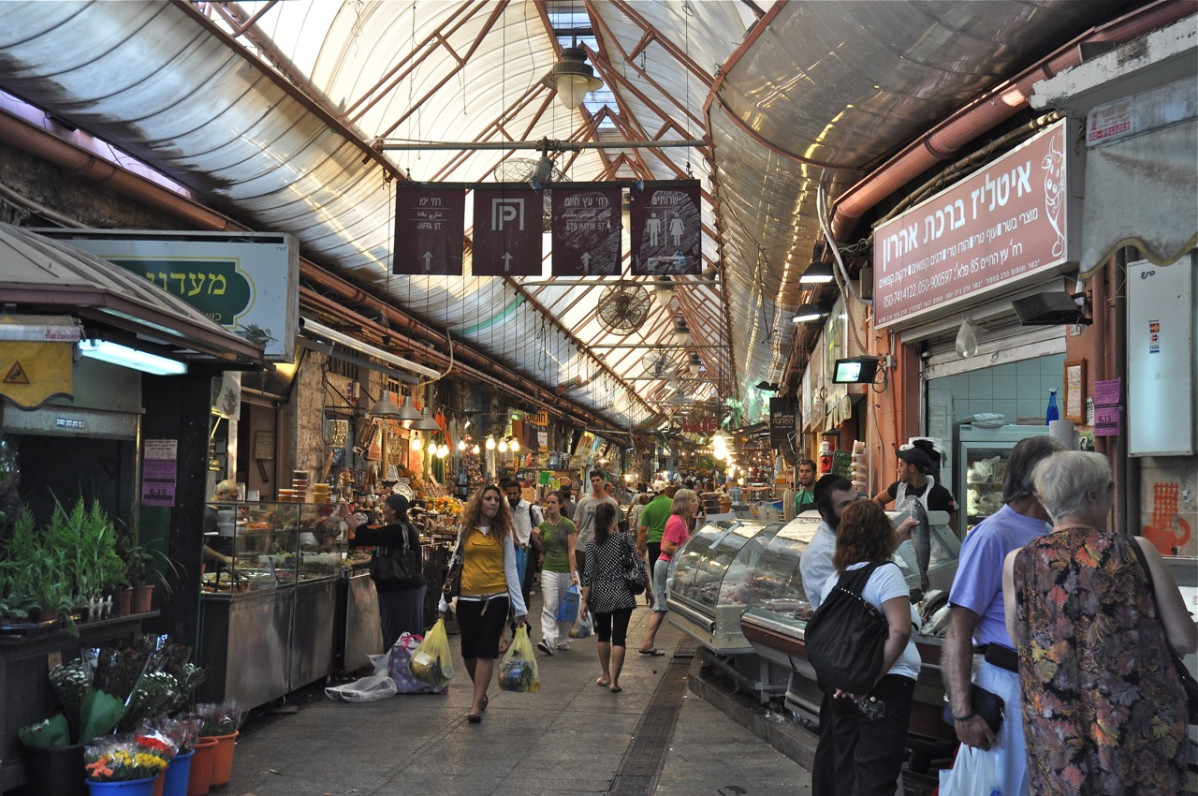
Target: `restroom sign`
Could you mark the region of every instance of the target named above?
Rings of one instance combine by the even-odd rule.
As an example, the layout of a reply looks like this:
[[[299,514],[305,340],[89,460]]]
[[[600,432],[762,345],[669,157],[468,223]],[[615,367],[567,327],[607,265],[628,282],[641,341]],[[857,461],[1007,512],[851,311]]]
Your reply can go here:
[[[701,195],[698,181],[677,181],[666,183],[647,183],[641,188],[630,188],[630,249],[632,274],[653,276],[674,275],[700,275],[702,271],[702,232]]]
[[[539,276],[542,272],[542,249],[544,226],[544,193],[533,189],[498,185],[494,186],[477,186],[474,191],[474,226],[472,271],[475,276]]]

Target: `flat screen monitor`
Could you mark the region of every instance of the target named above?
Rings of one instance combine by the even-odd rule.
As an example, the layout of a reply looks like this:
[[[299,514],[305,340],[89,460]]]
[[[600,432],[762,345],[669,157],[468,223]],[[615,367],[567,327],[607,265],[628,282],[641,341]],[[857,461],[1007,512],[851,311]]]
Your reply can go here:
[[[833,383],[872,383],[875,377],[879,360],[871,357],[858,357],[856,358],[838,359],[835,363],[833,378]]]

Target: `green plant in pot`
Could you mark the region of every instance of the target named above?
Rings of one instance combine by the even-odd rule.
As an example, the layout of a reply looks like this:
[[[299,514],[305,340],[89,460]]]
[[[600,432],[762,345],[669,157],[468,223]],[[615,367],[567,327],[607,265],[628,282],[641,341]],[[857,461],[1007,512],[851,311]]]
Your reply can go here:
[[[74,604],[73,591],[74,576],[67,552],[48,534],[35,528],[32,513],[26,508],[21,511],[8,538],[4,540],[2,554],[4,578],[5,602],[10,611],[21,610],[30,618],[51,619],[61,612],[67,612],[67,631],[78,633],[68,613]]]

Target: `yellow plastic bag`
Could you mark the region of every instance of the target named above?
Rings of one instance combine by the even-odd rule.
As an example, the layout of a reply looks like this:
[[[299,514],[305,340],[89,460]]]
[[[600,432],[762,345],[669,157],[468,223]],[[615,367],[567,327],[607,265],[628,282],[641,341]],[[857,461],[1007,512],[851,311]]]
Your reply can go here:
[[[526,624],[518,627],[513,642],[503,657],[499,669],[499,686],[502,690],[534,693],[539,691],[541,686],[535,653]]]
[[[412,654],[409,666],[412,675],[423,682],[438,686],[444,685],[450,681],[454,674],[451,651],[443,619],[439,619]]]

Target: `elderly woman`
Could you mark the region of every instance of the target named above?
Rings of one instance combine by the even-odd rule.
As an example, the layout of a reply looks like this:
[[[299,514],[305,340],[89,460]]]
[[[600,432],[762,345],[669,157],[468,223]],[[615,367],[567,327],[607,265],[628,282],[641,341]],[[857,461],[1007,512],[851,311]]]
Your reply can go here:
[[[1038,794],[1181,794],[1185,785],[1186,696],[1169,653],[1188,654],[1198,648],[1198,630],[1189,616],[1177,586],[1156,549],[1146,540],[1104,529],[1113,505],[1114,487],[1109,463],[1101,454],[1063,450],[1040,462],[1034,474],[1037,495],[1054,524],[1052,532],[1009,554],[1004,561],[1003,586],[1007,628],[1018,652],[1030,792]],[[1132,546],[1138,547],[1152,575],[1153,589]]]
[[[527,610],[523,601],[517,565],[512,514],[504,495],[496,485],[486,485],[470,499],[463,514],[460,547],[462,565],[456,611],[460,630],[461,654],[473,684],[473,699],[468,718],[469,723],[478,724],[488,702],[487,692],[499,652],[499,643],[510,607],[518,625],[525,625]]]
[[[608,688],[612,694],[622,692],[619,680],[625,657],[627,627],[636,602],[624,579],[624,562],[626,554],[635,556],[635,546],[626,533],[619,532],[619,508],[615,505],[606,501],[595,509],[595,538],[587,545],[579,614],[589,609],[593,613],[598,640],[597,649],[602,674],[596,681],[599,686]]]
[[[667,520],[661,542],[661,552],[651,571],[652,588],[654,596],[653,610],[643,639],[639,649],[639,654],[657,657],[665,654],[655,647],[655,638],[667,611],[667,584],[669,564],[673,555],[689,538],[699,504],[697,493],[690,489],[678,489],[673,497],[670,516]]]
[[[851,573],[871,564],[878,564],[860,588],[860,596],[884,616],[889,629],[875,683],[868,694],[850,694],[837,689],[830,695],[827,720],[821,712],[820,745],[828,754],[816,754],[812,779],[814,796],[877,794],[893,795],[906,753],[906,741],[911,702],[922,661],[910,630],[920,619],[909,597],[909,590],[900,567],[888,565],[897,546],[895,530],[882,507],[872,500],[860,500],[845,506],[839,523],[833,562],[836,571],[825,583],[821,598],[825,602],[842,578],[849,581]]]

